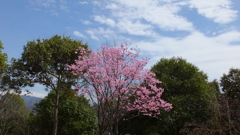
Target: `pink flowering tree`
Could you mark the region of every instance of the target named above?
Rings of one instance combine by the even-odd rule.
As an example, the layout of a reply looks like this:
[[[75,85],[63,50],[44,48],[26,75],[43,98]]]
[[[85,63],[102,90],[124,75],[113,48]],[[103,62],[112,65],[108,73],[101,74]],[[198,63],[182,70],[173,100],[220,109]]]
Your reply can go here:
[[[81,48],[81,54],[74,64],[69,66],[72,71],[73,69],[73,74],[82,78],[86,85],[76,86],[79,91],[79,96],[87,94],[87,96],[91,98],[91,100],[96,108],[97,112],[99,130],[99,134],[101,135],[107,132],[114,135],[118,135],[118,124],[123,118],[125,114],[131,111],[136,111],[140,113],[137,115],[146,115],[150,116],[155,117],[160,114],[160,110],[169,111],[173,106],[160,98],[164,90],[161,88],[157,88],[156,84],[161,82],[154,78],[155,74],[148,70],[143,68],[148,63],[148,58],[138,59],[139,51],[134,50],[130,49],[128,44],[124,44],[119,47],[111,47],[103,46],[102,49],[95,52]]]

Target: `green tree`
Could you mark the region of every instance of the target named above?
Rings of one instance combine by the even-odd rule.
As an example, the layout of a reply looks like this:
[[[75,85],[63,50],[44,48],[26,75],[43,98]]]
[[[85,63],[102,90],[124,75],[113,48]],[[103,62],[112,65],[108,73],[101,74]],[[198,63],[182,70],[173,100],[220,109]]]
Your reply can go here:
[[[57,135],[58,119],[59,97],[59,92],[63,90],[70,89],[72,85],[74,85],[76,81],[76,77],[71,74],[69,69],[67,65],[73,64],[80,54],[80,51],[76,50],[82,47],[87,48],[87,44],[83,44],[81,41],[73,40],[68,37],[64,37],[56,35],[48,39],[42,39],[44,40],[37,39],[37,41],[30,41],[24,46],[24,50],[21,58],[16,61],[15,64],[18,69],[20,75],[24,74],[27,79],[25,80],[30,80],[32,84],[37,83],[44,85],[48,89],[54,90],[56,92],[53,107],[54,105],[54,118],[53,135]]]
[[[182,132],[184,125],[188,123],[193,121],[202,122],[206,120],[209,116],[210,112],[206,112],[210,101],[208,94],[211,92],[207,80],[207,75],[201,71],[195,66],[188,62],[184,59],[174,57],[169,59],[163,58],[150,69],[156,74],[156,78],[163,82],[157,86],[164,88],[164,92],[162,96],[163,99],[166,100],[173,105],[173,109],[169,112],[165,113],[163,112],[159,117],[160,122],[159,129],[161,129],[160,134],[178,135]]]
[[[209,104],[207,107],[207,112],[212,113],[208,116],[210,116],[206,121],[200,122],[194,121],[186,124],[184,130],[185,128],[184,133],[190,135],[199,135],[206,134],[213,135],[220,134],[220,135],[224,133],[224,127],[223,123],[226,123],[223,121],[225,121],[222,116],[222,101],[219,100],[222,100],[221,96],[222,96],[220,92],[220,88],[217,80],[216,79],[211,82],[208,83],[210,87],[208,95],[209,99]]]
[[[2,96],[6,91],[6,89],[4,89],[4,85],[2,84],[6,83],[4,81],[4,73],[7,66],[7,62],[6,64],[7,60],[7,54],[2,52],[2,49],[4,49],[1,40],[0,42],[0,96]],[[1,109],[1,105],[0,107]]]
[[[127,134],[145,135],[158,135],[159,127],[158,122],[159,124],[159,120],[156,118],[151,117],[147,116],[138,116],[138,114],[138,112],[134,111],[136,112],[132,112],[125,116],[126,118],[125,118],[126,120],[122,122],[119,126],[119,133],[124,135]],[[126,119],[132,116],[136,116],[138,117],[133,117],[132,119]]]
[[[223,74],[220,81],[222,82],[220,84],[224,93],[222,95],[222,101],[224,101],[222,105],[225,109],[224,113],[225,112],[228,122],[227,126],[228,128],[227,132],[228,132],[231,134],[239,134],[240,132],[240,105],[239,107],[240,99],[240,69],[232,68],[231,67],[228,74]]]
[[[31,84],[31,79],[26,78],[27,75],[26,72],[21,71],[21,70],[20,66],[18,62],[16,62],[16,59],[12,59],[11,62],[11,64],[7,64],[9,65],[6,67],[4,72],[1,78],[0,84],[0,88],[2,93],[3,94],[7,92],[12,92],[20,94],[23,91],[27,92],[27,94],[31,93],[27,90],[23,89],[24,87],[29,86],[33,86],[33,84]]]
[[[227,97],[231,99],[240,99],[240,69],[237,69],[231,68],[228,74],[223,74],[223,77],[222,75],[220,82],[221,80],[220,86],[221,84],[222,90],[225,94],[226,92]]]
[[[58,135],[75,135],[91,134],[96,133],[97,124],[96,117],[94,109],[90,105],[88,100],[84,97],[78,97],[76,96],[74,91],[72,90],[68,90],[66,91],[62,91],[60,92],[59,113],[59,125]],[[55,91],[51,91],[46,97],[39,102],[40,103],[35,104],[34,110],[35,116],[35,128],[36,128],[40,131],[42,135],[49,135],[51,134],[52,124],[53,124],[54,108],[53,106],[54,104],[53,100],[56,94],[56,92]],[[34,126],[34,124],[31,125]]]
[[[2,75],[4,71],[7,66],[7,62],[6,64],[7,60],[7,54],[2,52],[2,49],[4,49],[2,42],[0,40],[0,75]]]
[[[14,62],[17,60],[13,59],[11,60],[11,64],[7,64],[7,60],[8,60],[7,54],[2,52],[2,49],[4,49],[1,40],[0,43],[0,96],[4,95],[5,94],[10,91],[12,91],[15,93],[21,93],[21,87],[23,87],[27,86],[28,83],[29,85],[29,80],[25,79],[25,74],[22,73],[24,72],[19,72],[21,71],[17,68],[15,68],[19,66]],[[0,107],[1,109],[1,105]]]
[[[24,101],[20,96],[20,95],[10,93],[6,93],[6,94],[2,96],[0,100],[0,104],[4,104],[3,108],[0,109],[0,114],[1,112],[0,119],[0,134],[3,135],[22,135],[26,133],[25,129],[27,125],[27,121],[29,112],[26,106]]]

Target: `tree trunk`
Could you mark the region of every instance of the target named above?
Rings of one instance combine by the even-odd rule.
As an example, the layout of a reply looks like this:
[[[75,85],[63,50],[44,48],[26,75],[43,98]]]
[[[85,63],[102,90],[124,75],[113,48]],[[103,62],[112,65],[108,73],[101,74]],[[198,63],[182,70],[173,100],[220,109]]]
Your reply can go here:
[[[115,123],[114,128],[114,135],[118,135],[118,123]]]
[[[98,123],[99,131],[99,135],[103,135],[103,130],[101,125],[99,124]]]
[[[229,103],[226,99],[225,101],[227,108],[228,124],[229,126],[228,125],[229,130],[229,134],[232,135],[232,126],[231,115],[229,105]]]
[[[59,94],[58,90],[55,90],[56,93],[55,100],[54,114],[54,118],[53,131],[53,135],[57,135],[58,125],[58,115],[59,101]]]

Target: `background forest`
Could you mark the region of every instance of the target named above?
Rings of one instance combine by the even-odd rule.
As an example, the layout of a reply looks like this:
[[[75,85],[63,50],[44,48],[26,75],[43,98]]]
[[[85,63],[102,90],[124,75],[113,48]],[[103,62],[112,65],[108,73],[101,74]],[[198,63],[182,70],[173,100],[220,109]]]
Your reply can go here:
[[[91,56],[91,52],[82,53],[79,48],[83,48],[87,49],[88,45],[77,40],[73,40],[68,37],[56,35],[48,39],[30,41],[24,46],[21,58],[12,58],[10,64],[7,64],[8,59],[7,54],[2,52],[3,46],[0,41],[0,75],[0,135],[7,135],[73,135],[77,134],[81,135],[90,134],[104,134],[108,133],[119,134],[156,135],[178,135],[189,134],[200,135],[204,134],[213,135],[235,135],[240,134],[240,69],[231,68],[227,74],[223,73],[222,77],[210,82],[206,74],[197,67],[181,57],[161,58],[156,64],[151,67],[149,74],[154,73],[154,78],[162,83],[155,84],[158,89],[165,89],[159,98],[171,104],[172,108],[165,109],[161,105],[157,109],[162,111],[153,118],[152,115],[145,115],[139,109],[131,110],[125,109],[124,115],[120,118],[113,128],[106,127],[105,132],[101,132],[104,127],[99,122],[109,122],[106,120],[100,121],[99,104],[95,104],[90,100],[89,96],[79,96],[75,93],[82,90],[74,87],[80,85],[84,86],[89,85],[84,78],[84,76],[72,74],[72,69],[68,67],[84,56]],[[23,99],[20,95],[24,90],[30,94],[26,87],[33,87],[37,84],[44,85],[49,94],[34,105],[32,109],[28,109]],[[122,99],[122,103],[124,101],[131,103],[138,97],[130,96],[130,100]],[[108,109],[113,107],[117,100],[113,99],[108,105]],[[146,88],[150,89],[150,92],[154,91],[152,85],[146,83]],[[143,83],[139,86],[144,86],[147,81],[145,78]],[[149,97],[157,97],[150,93]],[[88,73],[86,69],[80,72]],[[132,91],[133,87],[127,87]],[[150,110],[151,114],[156,110]],[[110,49],[117,47],[109,47]]]

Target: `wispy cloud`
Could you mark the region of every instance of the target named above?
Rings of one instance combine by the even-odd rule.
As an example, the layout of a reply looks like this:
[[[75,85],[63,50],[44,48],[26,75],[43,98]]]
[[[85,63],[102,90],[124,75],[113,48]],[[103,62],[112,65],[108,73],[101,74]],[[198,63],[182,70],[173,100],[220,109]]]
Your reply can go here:
[[[110,25],[108,26],[114,27],[115,23],[115,21],[109,18],[103,17],[105,16],[96,15],[95,17],[94,15],[94,20],[103,24]]]
[[[133,43],[138,46],[143,54],[148,54],[148,57],[152,57],[148,66],[150,67],[158,61],[163,57],[169,58],[175,56],[179,56],[186,59],[190,62],[198,66],[202,70],[208,74],[210,80],[219,79],[214,77],[220,76],[224,73],[223,71],[227,72],[231,67],[239,67],[239,62],[236,61],[240,56],[239,49],[240,51],[240,44],[232,46],[232,41],[239,41],[240,33],[239,31],[231,31],[222,34],[215,37],[206,37],[202,32],[195,31],[190,35],[183,38],[179,38],[161,37],[157,38],[153,41],[141,41]]]
[[[26,95],[38,97],[43,98],[48,95],[49,92],[45,90],[45,87],[43,85],[37,84],[33,87],[28,87],[27,89],[32,93],[29,94],[25,91],[22,92],[21,95],[25,95],[26,93]]]
[[[82,38],[86,38],[86,36],[85,36],[81,33],[78,31],[74,31],[73,34],[78,37]]]
[[[86,1],[80,1],[77,3],[82,4],[88,4],[88,2]]]
[[[166,31],[182,30],[185,31],[192,31],[194,28],[191,22],[190,22],[184,17],[178,14],[181,10],[180,6],[185,5],[182,3],[178,2],[172,3],[168,1],[155,1],[157,0],[150,1],[146,0],[138,1],[120,0],[122,1],[115,0],[113,0],[110,2],[108,1],[102,5],[99,6],[101,6],[105,5],[106,9],[109,14],[105,15],[96,15],[94,19],[99,22],[102,23],[109,25],[111,27],[115,26],[121,30],[124,29],[130,32],[129,34],[134,34],[140,32],[138,31],[133,32],[128,25],[135,24],[139,26],[138,29],[146,30],[146,25],[149,29],[147,30],[151,31],[152,27],[149,27],[149,25],[156,26],[155,28]],[[122,24],[124,23],[124,20],[126,24]],[[148,32],[147,35],[149,34]]]
[[[107,39],[110,38],[114,37],[116,35],[114,30],[106,28],[106,29],[102,27],[97,27],[99,28],[94,28],[86,30],[86,33],[93,39],[97,40],[107,38]]]
[[[125,19],[123,19],[117,23],[117,27],[119,31],[119,32],[124,33],[130,34],[130,35],[147,36],[154,36],[154,34],[156,34],[153,30],[154,27],[153,26],[148,24],[142,23],[140,21],[136,21],[134,22],[124,18]]]
[[[66,0],[60,0],[59,6],[61,10],[66,11],[66,12],[70,11],[69,7],[68,6],[68,1]]]
[[[65,11],[69,11],[68,7],[65,5],[60,5],[60,9]]]
[[[175,56],[181,56],[197,66],[208,74],[210,79],[215,79],[216,76],[220,76],[230,68],[237,65],[239,62],[240,53],[237,52],[240,50],[240,32],[232,22],[238,19],[239,12],[233,9],[231,0],[142,0],[138,1],[130,0],[106,0],[98,1],[94,0],[88,1],[77,1],[76,5],[78,6],[89,7],[91,13],[85,15],[79,13],[77,18],[82,18],[77,22],[85,27],[81,27],[82,31],[73,31],[73,34],[78,37],[87,39],[91,41],[91,39],[96,40],[92,42],[102,42],[100,40],[117,38],[118,41],[123,42],[127,41],[139,47],[143,55],[151,58],[148,67],[156,63],[160,58],[165,57],[169,58]],[[71,2],[63,0],[62,5],[60,1],[50,0],[31,0],[37,3],[42,3],[43,7],[54,10],[58,8],[64,10],[70,9],[68,7]]]
[[[35,97],[44,98],[46,95],[47,97],[48,92],[44,91],[46,92],[37,91],[39,92],[35,91],[31,91],[31,94],[30,94],[23,92],[22,91],[21,95],[33,96]]]
[[[51,15],[56,16],[58,16],[58,12],[56,10],[52,9],[49,10],[49,11]]]
[[[56,2],[55,0],[29,0],[29,1],[31,4],[45,7],[49,7],[53,6]]]
[[[92,38],[90,39],[98,40],[99,40],[99,39],[94,31],[95,31],[97,30],[93,30],[89,29],[90,30],[86,30],[86,33]]]
[[[214,19],[212,20],[217,23],[224,24],[234,21],[237,17],[237,13],[239,13],[235,10],[232,10],[231,7],[232,4],[230,0],[195,0],[190,0],[189,3],[191,8],[196,8],[199,14],[200,14],[210,19]]]
[[[82,23],[86,25],[92,24],[90,21],[86,20],[81,20]]]
[[[45,11],[50,13],[50,14],[55,16],[59,15],[59,10],[66,11],[64,12],[69,12],[70,10],[68,6],[69,6],[68,3],[68,1],[66,0],[56,0],[58,1],[54,0],[29,0],[29,3],[32,5],[33,9],[41,11]]]

